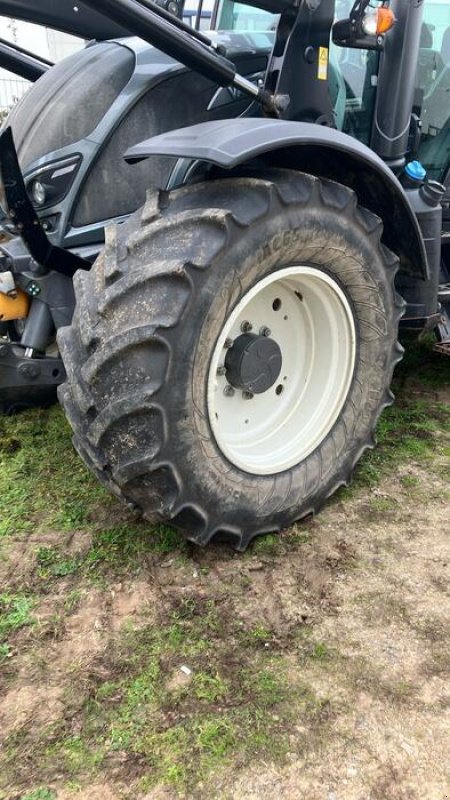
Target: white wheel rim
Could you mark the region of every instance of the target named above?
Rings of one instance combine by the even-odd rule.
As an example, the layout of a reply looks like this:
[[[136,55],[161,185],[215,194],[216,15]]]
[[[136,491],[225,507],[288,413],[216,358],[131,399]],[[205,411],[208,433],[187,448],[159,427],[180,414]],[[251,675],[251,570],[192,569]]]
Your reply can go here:
[[[227,459],[245,472],[262,475],[282,472],[298,464],[314,451],[332,429],[343,407],[351,384],[355,363],[355,330],[353,314],[349,302],[339,285],[325,272],[309,266],[293,266],[278,271],[258,282],[244,296],[226,321],[220,333],[212,358],[208,377],[207,402],[210,424],[218,446]],[[238,339],[246,323],[251,323],[254,334],[266,328],[281,350],[282,365],[279,377],[267,391],[247,399],[241,389],[230,390],[226,374],[222,374],[227,348],[226,341]]]

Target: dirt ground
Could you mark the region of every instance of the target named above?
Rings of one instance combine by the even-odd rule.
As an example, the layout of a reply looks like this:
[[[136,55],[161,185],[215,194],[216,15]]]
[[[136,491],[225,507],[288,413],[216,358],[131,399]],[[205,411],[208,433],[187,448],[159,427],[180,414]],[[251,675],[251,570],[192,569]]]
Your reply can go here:
[[[18,628],[10,637],[11,648],[0,669],[0,799],[117,800],[124,798],[144,800],[282,800],[445,800],[450,797],[449,767],[450,739],[448,544],[449,499],[448,436],[445,441],[425,463],[405,462],[375,487],[342,493],[316,518],[283,535],[280,542],[268,541],[239,556],[224,546],[145,554],[127,571],[109,572],[99,581],[74,573],[43,582],[42,555],[58,546],[67,559],[92,553],[92,534],[82,531],[39,530],[14,537],[3,548],[0,563],[1,592],[34,592],[33,624]],[[238,742],[206,768],[194,769],[189,782],[161,779],[144,782],[150,766],[141,745],[114,747],[101,726],[108,725],[100,688],[127,670],[120,645],[125,632],[164,627],[177,607],[215,608],[216,622],[208,628],[212,643],[206,657],[225,683],[244,662],[251,681],[265,659],[283,673],[286,701],[262,706],[266,737],[264,746],[251,752]],[[188,695],[197,656],[183,652],[179,660],[173,655],[158,658],[165,691]],[[89,742],[79,757],[59,762],[63,737]],[[192,712],[180,702],[165,707],[165,732]],[[211,696],[207,714],[225,712],[226,699]],[[93,701],[103,722],[94,734],[88,727]],[[450,389],[428,394],[428,400],[450,404]],[[227,697],[246,704],[245,695],[231,692]],[[101,739],[103,751],[97,762],[92,755]],[[40,574],[35,553],[41,553]],[[282,745],[271,750],[270,739]]]

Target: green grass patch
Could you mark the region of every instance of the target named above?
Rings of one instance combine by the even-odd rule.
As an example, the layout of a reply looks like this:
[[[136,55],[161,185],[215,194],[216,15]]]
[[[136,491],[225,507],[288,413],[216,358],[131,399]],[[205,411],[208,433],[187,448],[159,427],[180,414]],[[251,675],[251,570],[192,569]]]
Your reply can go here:
[[[44,410],[30,410],[14,417],[0,418],[0,538],[52,529],[63,532],[82,529],[93,536],[93,544],[87,553],[75,556],[65,554],[58,546],[38,548],[36,554],[37,575],[42,580],[66,578],[77,573],[93,575],[107,571],[138,571],[146,555],[152,553],[163,555],[179,549],[181,557],[188,549],[183,538],[173,529],[163,525],[152,527],[146,522],[139,520],[99,485],[97,481],[88,471],[72,447],[70,429],[59,406]]]
[[[328,660],[332,657],[332,653],[326,644],[322,642],[316,642],[313,646],[311,656],[314,660],[320,660],[318,661]]]
[[[397,365],[395,373],[395,382],[400,392],[405,381],[413,376],[424,388],[436,389],[450,384],[450,359],[433,351],[435,339],[433,334],[424,335],[419,341],[414,334],[409,334],[404,332],[401,336],[401,342],[405,350],[402,361]]]
[[[11,653],[11,649],[9,645],[5,643],[1,643],[3,644],[0,644],[0,665],[7,659],[9,658]]]
[[[56,792],[51,789],[40,787],[28,793],[21,795],[20,800],[56,800],[57,796]]]
[[[233,764],[246,765],[257,759],[280,759],[295,746],[289,738],[300,718],[306,726],[317,723],[322,734],[326,734],[328,722],[324,710],[324,702],[304,683],[300,665],[298,680],[294,680],[283,655],[274,653],[261,646],[262,637],[268,632],[256,626],[245,647],[238,647],[241,630],[239,621],[225,614],[222,604],[187,597],[173,605],[173,609],[159,625],[123,630],[108,654],[110,675],[100,682],[95,678],[87,684],[84,668],[70,677],[74,703],[78,702],[79,687],[83,687],[84,698],[77,711],[78,734],[74,737],[61,722],[45,731],[39,740],[34,739],[30,757],[35,777],[49,781],[58,773],[82,785],[93,780],[108,766],[116,764],[120,781],[120,765],[134,764],[133,770],[143,792],[160,783],[170,785],[188,794],[214,770]],[[14,768],[20,770],[20,760],[10,758]],[[309,745],[306,737],[298,743],[301,749]],[[187,676],[180,668],[188,665],[190,672]],[[20,747],[27,747],[27,732]]]
[[[33,530],[40,525],[45,528],[50,526],[68,530],[88,523],[94,503],[107,495],[85,468],[72,448],[69,427],[58,406],[50,409],[28,411],[14,417],[0,419],[0,534],[9,535],[19,532]]]
[[[429,462],[433,457],[446,449],[441,434],[450,432],[450,407],[431,396],[425,399],[420,396],[420,392],[430,392],[450,384],[450,359],[433,352],[432,347],[434,341],[433,337],[426,337],[420,342],[411,336],[401,338],[405,349],[403,360],[396,367],[392,388],[396,398],[394,404],[383,411],[376,430],[377,448],[366,453],[359,464],[351,487],[340,490],[337,496],[341,501],[363,487],[376,487],[382,478],[389,475],[403,464]],[[413,479],[408,488],[412,488]]]
[[[78,736],[68,736],[62,741],[50,745],[45,749],[44,756],[45,761],[52,763],[55,758],[64,771],[64,774],[68,777],[76,776],[80,774],[85,775],[93,774],[103,761],[104,755],[100,750],[93,749],[89,747],[82,737]]]
[[[110,698],[121,695],[121,701],[106,714],[106,731],[101,746],[129,752],[145,761],[146,767],[143,782],[147,788],[159,782],[175,784],[186,789],[207,776],[210,771],[232,762],[238,752],[241,761],[249,761],[257,755],[271,756],[274,750],[281,751],[286,744],[291,714],[291,691],[281,666],[269,659],[235,669],[230,675],[221,674],[217,668],[208,671],[195,660],[191,660],[192,676],[191,681],[182,687],[168,688],[166,671],[161,668],[161,662],[174,663],[175,654],[171,648],[171,637],[151,647],[146,666],[135,677],[131,677],[110,686],[108,692]],[[275,730],[270,711],[278,710],[284,721],[283,729]],[[98,723],[98,705],[95,714]]]
[[[352,486],[341,490],[338,495],[340,499],[362,487],[375,487],[383,477],[390,474],[403,464],[430,462],[440,451],[440,438],[443,432],[450,432],[450,408],[445,404],[421,399],[415,400],[399,396],[396,404],[385,410],[379,422],[376,433],[377,447],[365,455],[358,466]],[[414,483],[414,478],[409,487]]]
[[[252,542],[250,547],[243,557],[251,560],[256,556],[263,558],[268,558],[279,557],[302,544],[306,544],[311,540],[312,532],[303,527],[300,529],[292,528],[285,532],[281,537],[277,534],[270,534],[258,537]]]
[[[5,645],[7,646],[6,641],[11,633],[22,628],[33,624],[34,620],[31,614],[31,611],[34,605],[34,601],[30,598],[24,595],[19,594],[13,595],[5,593],[0,594],[0,640],[5,648],[3,654],[7,656]]]
[[[418,477],[413,475],[402,475],[399,480],[401,484],[406,490],[410,490],[415,491],[420,485],[420,481]]]
[[[148,523],[139,522],[132,524],[126,524],[107,528],[94,533],[93,543],[83,560],[84,569],[95,569],[101,565],[116,569],[141,564],[146,554],[151,553],[165,554],[172,552],[177,548],[186,549],[186,542],[179,533],[173,529],[162,525],[149,529]]]
[[[74,589],[67,594],[64,601],[64,611],[69,615],[75,612],[79,606],[82,598],[82,591],[78,589]]]
[[[74,574],[78,569],[80,565],[80,557],[65,557],[56,547],[41,547],[37,550],[36,557],[38,568],[38,573],[40,578],[46,579],[50,577],[63,577]]]

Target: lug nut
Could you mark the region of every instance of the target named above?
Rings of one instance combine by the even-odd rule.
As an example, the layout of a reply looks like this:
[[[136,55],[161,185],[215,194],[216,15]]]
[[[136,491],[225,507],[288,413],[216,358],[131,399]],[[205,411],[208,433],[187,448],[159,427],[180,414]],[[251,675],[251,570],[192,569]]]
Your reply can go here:
[[[235,393],[235,392],[234,388],[230,385],[226,385],[223,391],[225,396],[230,397],[232,397]]]
[[[233,345],[233,341],[231,338],[227,338],[224,343],[224,348],[228,349],[232,347]]]
[[[218,376],[222,376],[226,374],[226,367],[224,366],[219,366],[217,369],[217,374]]]
[[[260,335],[264,336],[265,337],[270,337],[271,335],[271,331],[267,326],[263,326],[260,330]]]
[[[251,391],[245,390],[242,393],[242,398],[245,400],[249,400],[253,399],[254,395]]]
[[[248,321],[243,321],[240,326],[240,329],[243,333],[251,331],[253,327],[251,323]]]

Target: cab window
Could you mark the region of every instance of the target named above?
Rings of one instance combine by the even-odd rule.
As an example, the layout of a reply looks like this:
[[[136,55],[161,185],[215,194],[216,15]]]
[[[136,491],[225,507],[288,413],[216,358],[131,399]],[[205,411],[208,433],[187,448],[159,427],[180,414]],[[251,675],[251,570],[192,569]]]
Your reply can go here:
[[[339,48],[331,42],[328,76],[330,95],[334,110],[336,127],[366,143],[369,143],[376,90],[376,77],[378,70],[378,54],[371,51]],[[275,32],[279,16],[257,8],[230,0],[220,0],[217,18],[217,29],[240,32]],[[341,0],[337,5],[336,18],[341,19],[347,17],[355,0]]]
[[[450,164],[450,26],[449,5],[447,0],[441,2],[425,2],[415,85],[414,110],[421,119],[422,129],[419,156],[430,177],[442,181]]]

